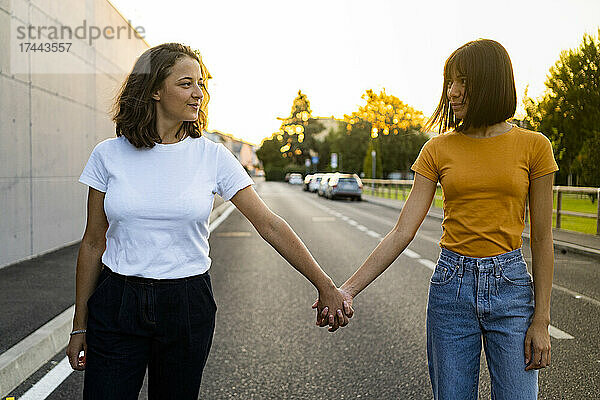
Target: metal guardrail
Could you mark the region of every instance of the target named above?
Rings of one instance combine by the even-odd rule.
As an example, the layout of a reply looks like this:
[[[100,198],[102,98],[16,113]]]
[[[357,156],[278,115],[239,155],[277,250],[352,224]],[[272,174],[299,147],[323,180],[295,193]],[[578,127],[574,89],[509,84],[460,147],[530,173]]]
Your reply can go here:
[[[553,191],[557,196],[556,209],[553,209],[553,212],[556,216],[556,228],[561,229],[562,216],[572,216],[586,218],[596,219],[596,235],[600,235],[600,188],[585,187],[553,186]],[[370,185],[375,195],[387,195],[391,196],[393,192],[394,197],[399,199],[401,194],[402,199],[406,199],[414,180],[399,180],[377,179],[362,179],[363,184]],[[590,194],[597,194],[597,210],[596,214],[563,210],[562,205],[562,198],[563,193]],[[435,196],[433,204],[435,203],[435,200],[442,200],[442,196]],[[526,219],[528,214],[528,201],[526,204]]]

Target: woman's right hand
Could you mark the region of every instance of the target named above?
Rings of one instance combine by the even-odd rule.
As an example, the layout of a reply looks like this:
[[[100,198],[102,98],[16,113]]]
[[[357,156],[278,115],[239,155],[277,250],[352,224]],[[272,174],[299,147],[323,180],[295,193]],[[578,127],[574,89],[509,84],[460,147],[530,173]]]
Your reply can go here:
[[[71,336],[68,344],[66,350],[66,354],[69,360],[71,367],[75,370],[83,371],[85,369],[87,350],[86,338],[86,333],[80,333]],[[83,349],[83,356],[78,356]]]

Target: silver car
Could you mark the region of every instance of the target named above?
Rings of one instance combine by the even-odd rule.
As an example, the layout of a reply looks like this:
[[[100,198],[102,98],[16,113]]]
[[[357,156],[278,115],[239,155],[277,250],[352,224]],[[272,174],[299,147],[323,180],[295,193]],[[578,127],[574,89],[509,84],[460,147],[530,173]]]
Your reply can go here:
[[[347,197],[353,200],[362,201],[362,183],[357,174],[345,174],[337,173],[328,179],[326,187],[324,190],[324,196],[330,199],[333,199],[341,197]]]

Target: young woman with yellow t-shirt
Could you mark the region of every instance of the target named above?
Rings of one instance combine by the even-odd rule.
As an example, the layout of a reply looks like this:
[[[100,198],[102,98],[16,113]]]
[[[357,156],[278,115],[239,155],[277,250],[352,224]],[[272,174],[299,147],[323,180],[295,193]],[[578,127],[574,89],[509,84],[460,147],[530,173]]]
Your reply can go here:
[[[506,50],[496,41],[479,39],[463,45],[451,54],[444,65],[444,89],[438,106],[427,127],[439,126],[441,134],[426,142],[412,168],[416,173],[412,189],[395,226],[355,273],[339,290],[349,302],[388,267],[411,242],[428,211],[439,181],[444,193],[441,253],[430,283],[427,317],[427,351],[430,376],[435,399],[477,399],[482,336],[490,374],[493,399],[537,399],[537,370],[550,365],[550,340],[548,331],[554,258],[551,224],[553,174],[557,169],[549,140],[541,134],[520,128],[505,122],[515,114],[516,93],[511,62]],[[530,203],[532,265],[533,278],[528,272],[521,250],[527,195]],[[318,315],[317,323],[323,327],[328,322]]]

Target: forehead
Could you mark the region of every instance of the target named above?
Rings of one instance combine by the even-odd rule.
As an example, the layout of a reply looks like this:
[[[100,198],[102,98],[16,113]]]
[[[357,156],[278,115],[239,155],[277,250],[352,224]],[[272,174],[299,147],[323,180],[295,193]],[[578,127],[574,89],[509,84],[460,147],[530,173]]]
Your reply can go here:
[[[200,64],[194,59],[190,57],[185,56],[177,60],[173,66],[169,77],[176,79],[179,79],[185,77],[192,77],[201,80],[202,76],[200,68]]]

